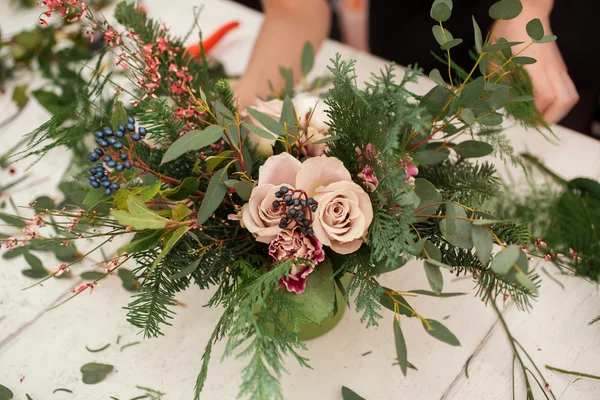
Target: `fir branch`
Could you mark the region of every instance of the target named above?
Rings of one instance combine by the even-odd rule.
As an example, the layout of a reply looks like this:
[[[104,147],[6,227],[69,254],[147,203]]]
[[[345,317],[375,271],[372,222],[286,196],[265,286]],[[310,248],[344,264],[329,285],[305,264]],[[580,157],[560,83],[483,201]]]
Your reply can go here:
[[[187,281],[173,281],[167,278],[178,270],[168,267],[166,261],[162,266],[151,271],[151,267],[158,255],[158,251],[152,250],[135,253],[134,257],[138,266],[133,271],[137,280],[141,282],[138,292],[132,296],[133,300],[124,308],[128,310],[127,319],[132,325],[142,329],[145,338],[156,337],[163,334],[161,330],[161,325],[171,325],[169,321],[175,313],[172,309],[176,304],[174,300],[175,293],[186,288],[188,284]]]
[[[441,193],[444,200],[456,202],[474,207],[478,207],[488,200],[494,197],[499,193],[500,185],[500,181],[496,174],[496,170],[493,164],[486,162],[479,164],[473,164],[464,160],[460,161],[451,161],[447,160],[438,165],[421,167],[419,173],[419,177],[426,179],[432,183]]]

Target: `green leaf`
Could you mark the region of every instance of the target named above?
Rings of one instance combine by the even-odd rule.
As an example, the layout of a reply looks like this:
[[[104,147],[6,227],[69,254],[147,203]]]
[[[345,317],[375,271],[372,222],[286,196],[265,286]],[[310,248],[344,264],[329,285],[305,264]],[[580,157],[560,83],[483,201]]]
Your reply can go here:
[[[100,382],[106,378],[106,375],[112,371],[114,367],[111,365],[96,363],[90,363],[81,367],[82,379],[84,384],[95,384]]]
[[[162,164],[169,162],[190,151],[197,150],[205,147],[218,141],[223,136],[223,128],[219,125],[211,125],[201,131],[195,130],[188,132],[182,137],[176,140],[167,150],[163,156],[161,163]]]
[[[544,36],[544,29],[541,20],[537,18],[535,18],[528,22],[526,26],[526,31],[530,38],[537,41],[541,40]]]
[[[173,220],[178,221],[182,221],[193,212],[184,204],[182,203],[178,203],[172,210],[172,216]]]
[[[24,228],[26,225],[26,221],[21,218],[0,212],[0,220],[2,220],[9,225],[18,228]]]
[[[218,208],[221,204],[227,192],[227,187],[224,182],[228,177],[226,167],[215,172],[211,178],[205,195],[198,211],[198,220],[199,224],[203,224]]]
[[[122,267],[118,268],[118,275],[122,282],[122,286],[128,291],[133,292],[137,291],[140,285],[132,271]]]
[[[516,281],[522,286],[527,289],[531,292],[533,293],[537,293],[538,289],[534,283],[528,276],[524,274],[519,272],[515,276]]]
[[[421,165],[433,165],[438,164],[445,160],[449,156],[449,151],[446,149],[442,149],[440,150],[424,150],[418,151],[414,153],[414,159],[418,161]]]
[[[281,117],[279,122],[282,126],[286,126],[290,128],[292,134],[298,134],[298,129],[296,116],[293,104],[289,96],[286,96],[283,101],[282,112]]]
[[[456,232],[451,234],[447,230],[447,222],[444,218],[439,224],[440,230],[445,240],[455,246],[460,248],[469,249],[473,247],[473,243],[471,238],[472,234],[472,223],[469,221],[457,219],[456,224]],[[465,210],[458,205],[452,204],[454,208],[457,218],[467,218]]]
[[[450,49],[459,45],[463,42],[463,39],[456,38],[448,41],[441,45],[440,48],[445,51]]]
[[[404,298],[404,297],[398,294],[387,294],[390,293],[394,293],[391,289],[384,287],[384,291],[378,301],[381,305],[394,312],[395,312],[394,301],[392,298],[396,300],[397,303],[399,303],[398,308],[398,312],[402,315],[409,317],[415,317],[414,310]]]
[[[510,271],[512,267],[517,261],[519,257],[520,251],[519,247],[515,245],[510,245],[494,256],[491,267],[494,272],[501,275],[506,275]]]
[[[12,391],[3,385],[0,384],[0,400],[12,400],[14,397],[14,395]]]
[[[454,94],[449,90],[445,87],[441,86],[437,86],[432,89],[422,98],[421,103],[423,105],[425,105],[427,112],[433,116],[443,116],[448,112],[443,110],[446,104],[453,98]]]
[[[43,107],[49,112],[54,115],[57,115],[61,113],[66,105],[61,97],[54,93],[41,90],[34,90],[31,94],[40,104]]]
[[[175,280],[187,276],[191,274],[197,269],[199,265],[201,260],[197,259],[176,273],[170,276],[169,277],[170,280]]]
[[[30,253],[28,253],[24,255],[25,259],[33,271],[34,270],[47,272],[43,265],[42,261],[37,257]]]
[[[344,386],[342,386],[342,399],[345,400],[366,400],[350,389]]]
[[[434,69],[430,72],[429,77],[432,81],[438,85],[443,86],[445,86],[445,83],[443,79],[439,70],[438,69]]]
[[[465,295],[468,293],[456,292],[450,292],[437,294],[433,292],[425,290],[411,290],[410,293],[413,293],[427,296],[438,297],[453,297]]]
[[[555,41],[557,38],[557,36],[553,35],[546,35],[541,39],[536,42],[539,43],[547,43]]]
[[[407,353],[407,348],[406,344],[401,328],[400,324],[399,319],[394,316],[393,320],[393,324],[395,343],[396,353],[399,364],[403,375],[406,376],[408,364]]]
[[[254,183],[253,182],[245,181],[238,181],[235,185],[234,187],[236,192],[241,199],[247,201],[249,200],[251,194],[254,187]]]
[[[448,41],[452,40],[454,39],[452,35],[447,29],[443,29],[442,27],[438,25],[434,25],[432,28],[432,32],[438,44],[442,45]]]
[[[21,270],[22,274],[30,278],[36,279],[40,279],[46,277],[51,274],[44,270],[40,270],[28,269],[26,270]]]
[[[269,116],[262,113],[252,108],[247,108],[247,110],[251,116],[255,118],[258,122],[264,126],[264,128],[271,132],[277,136],[281,136],[285,133],[283,126],[280,122],[275,120]],[[269,135],[271,136],[267,138],[273,139],[273,135]]]
[[[493,44],[491,44],[483,48],[483,51],[488,53],[492,53],[509,49],[514,46],[522,44],[524,42],[516,42],[500,41],[500,39],[497,43]]]
[[[596,198],[600,198],[600,183],[591,179],[587,178],[575,178],[568,182],[568,187],[572,189],[578,190],[584,193],[584,194],[588,194]]]
[[[473,226],[472,233],[472,239],[475,248],[477,252],[477,256],[485,267],[488,263],[491,256],[493,244],[493,239],[491,234],[486,227],[482,226]]]
[[[137,232],[131,241],[127,244],[118,249],[117,254],[118,255],[135,253],[154,248],[157,246],[165,232],[161,230],[155,231]]]
[[[409,260],[405,257],[400,257],[400,261],[393,265],[395,266],[390,266],[388,263],[382,262],[376,265],[376,275],[378,275],[389,272],[394,271],[404,266],[408,261]]]
[[[128,199],[131,197],[136,197],[140,199],[144,202],[151,200],[160,190],[161,185],[161,181],[157,180],[153,184],[135,187],[131,189],[120,188],[115,195],[113,201],[114,206],[119,210],[128,210]]]
[[[430,285],[432,290],[437,294],[441,294],[443,287],[443,276],[440,270],[440,267],[431,262],[436,260],[425,260],[424,265],[425,272]]]
[[[440,262],[442,258],[440,249],[428,240],[424,241],[423,249],[424,255],[425,255],[427,259],[431,259]]]
[[[227,150],[215,156],[208,157],[206,160],[206,171],[211,174],[221,163],[227,160],[231,160],[235,158],[234,152],[231,150]],[[248,125],[253,127],[253,125]]]
[[[307,318],[314,323],[319,324],[332,313],[334,306],[335,294],[335,290],[332,265],[328,258],[316,266],[314,270],[308,277],[305,291],[301,294],[297,294],[282,290],[280,290],[281,295],[296,303],[300,312]]]
[[[482,52],[483,44],[482,32],[474,17],[475,16],[472,16],[472,20],[474,29],[474,32],[475,44],[477,52],[480,53]]]
[[[515,57],[511,60],[516,64],[523,65],[533,64],[537,62],[537,61],[535,58],[523,56],[517,56],[519,57]]]
[[[414,183],[415,183],[415,191],[416,195],[420,198],[419,208],[423,208],[429,205],[429,204],[441,202],[442,196],[432,183],[422,178],[417,178]],[[425,214],[433,214],[439,207],[439,205],[435,205],[419,211],[420,213]]]
[[[456,233],[456,213],[452,203],[448,200],[446,203],[446,230],[448,234],[452,234]]]
[[[160,216],[146,207],[142,199],[135,197],[130,197],[127,199],[128,211],[118,210],[113,210],[109,213],[123,226],[132,226],[135,230],[154,229],[164,229],[168,221],[168,220]]]
[[[277,135],[260,127],[244,122],[242,122],[242,126],[243,126],[250,131],[254,133],[258,136],[269,140],[275,140],[277,136]]]
[[[164,245],[160,253],[155,260],[151,266],[148,274],[149,276],[152,272],[160,263],[164,258],[173,248],[177,243],[185,234],[190,228],[189,226],[181,226],[176,229],[166,234],[164,238]]]
[[[104,201],[106,198],[104,195],[105,188],[98,188],[96,189],[91,189],[87,194],[83,202],[83,203],[91,209],[97,205],[98,204]]]
[[[474,124],[475,122],[475,118],[474,114],[472,110],[468,108],[464,108],[466,109],[463,109],[459,118],[466,124],[470,126]]]
[[[508,101],[509,95],[509,91],[507,87],[500,87],[492,92],[488,99],[488,103],[493,110],[497,110],[505,106]]]
[[[527,102],[534,101],[534,96],[532,95],[523,95],[519,96],[512,97],[508,100],[511,102]]]
[[[503,221],[496,219],[482,219],[480,220],[473,221],[473,225],[477,226],[482,225],[484,225],[495,224]]]
[[[86,271],[80,275],[81,278],[87,280],[95,281],[100,279],[103,278],[106,274],[101,272],[95,271]]]
[[[502,124],[503,120],[503,116],[498,113],[494,112],[489,114],[488,114],[478,119],[478,122],[483,125],[488,126],[496,126]]]
[[[117,130],[119,125],[123,125],[123,126],[127,125],[128,116],[126,111],[121,101],[117,101],[115,104],[112,116],[111,117],[111,123],[113,130]]]
[[[431,18],[439,22],[444,22],[448,20],[451,16],[452,6],[452,0],[435,0],[432,5],[430,12]]]
[[[312,44],[310,42],[306,42],[303,48],[302,56],[301,61],[301,68],[302,74],[305,78],[309,74],[313,67],[314,66],[315,54]]]
[[[460,342],[452,332],[442,324],[438,321],[430,319],[426,321],[430,324],[430,329],[428,329],[424,321],[422,322],[425,329],[431,336],[443,342],[453,346],[460,346]]]
[[[495,3],[490,7],[489,11],[489,15],[492,19],[499,20],[508,20],[516,18],[521,12],[523,8],[520,0],[502,0]]]
[[[15,103],[19,110],[23,109],[25,107],[29,100],[29,95],[28,97],[27,91],[28,85],[26,84],[21,84],[23,85],[18,85],[14,87],[12,97],[12,101]]]
[[[310,143],[315,144],[320,144],[333,142],[341,139],[342,137],[338,135],[334,136],[327,136],[319,140]]]
[[[486,54],[481,57],[481,60],[478,67],[480,67],[479,68],[481,75],[485,76],[487,74],[488,60],[488,54]]]
[[[179,201],[187,199],[191,195],[195,193],[199,186],[199,179],[192,177],[188,177],[184,179],[180,185],[174,188],[165,190],[162,192],[162,196],[171,200]]]
[[[453,148],[461,157],[466,158],[475,158],[487,156],[493,152],[493,147],[489,144],[484,142],[472,140],[468,140],[458,144]]]
[[[485,81],[483,77],[479,77],[466,85],[460,94],[460,103],[462,107],[467,108],[473,107],[479,100],[482,93],[485,85]]]

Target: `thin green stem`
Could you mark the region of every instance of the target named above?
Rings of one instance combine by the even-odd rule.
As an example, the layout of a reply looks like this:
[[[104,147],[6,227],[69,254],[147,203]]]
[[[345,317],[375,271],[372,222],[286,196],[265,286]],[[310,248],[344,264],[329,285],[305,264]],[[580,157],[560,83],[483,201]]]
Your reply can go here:
[[[600,376],[584,373],[575,371],[567,370],[547,365],[544,365],[546,369],[566,374],[582,377],[598,380],[600,380]]]

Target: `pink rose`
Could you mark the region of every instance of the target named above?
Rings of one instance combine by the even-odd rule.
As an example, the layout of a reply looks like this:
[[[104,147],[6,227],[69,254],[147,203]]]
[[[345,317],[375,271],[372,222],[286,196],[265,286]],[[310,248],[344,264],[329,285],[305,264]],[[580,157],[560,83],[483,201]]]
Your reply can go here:
[[[249,202],[243,206],[241,212],[243,226],[255,235],[257,242],[269,243],[283,230],[279,226],[281,218],[285,217],[286,212],[284,207],[275,207],[273,203],[279,199],[275,195],[283,185],[293,190],[296,183],[296,175],[302,163],[287,153],[282,153],[276,156],[269,157],[265,163],[259,169],[259,177],[258,184],[253,190]],[[293,228],[293,222],[289,228]]]
[[[378,188],[379,182],[371,166],[365,166],[361,172],[357,176],[363,183],[366,188],[371,192],[373,192]]]
[[[299,228],[297,227],[291,230],[287,229],[279,233],[269,246],[269,254],[275,261],[279,261],[296,258],[314,261],[312,265],[304,263],[295,263],[292,268],[288,277],[282,278],[280,285],[285,286],[288,291],[300,294],[304,292],[306,285],[306,278],[313,270],[315,265],[324,260],[325,256],[321,243],[315,238],[309,235],[302,234]]]
[[[288,153],[284,153],[270,157],[260,169],[258,185],[254,188],[249,201],[242,209],[242,220],[245,227],[254,234],[258,242],[269,243],[284,229],[279,223],[287,212],[285,204],[279,204],[280,199],[275,195],[283,185],[296,195],[305,199],[312,198],[317,202],[316,209],[305,214],[312,219],[312,230],[315,236],[321,243],[330,247],[334,251],[341,254],[348,254],[357,250],[363,242],[373,217],[372,206],[368,194],[358,185],[352,181],[350,174],[338,158],[324,156],[309,158],[302,164]],[[295,221],[292,222],[284,228],[289,230],[295,228]],[[276,203],[280,207],[273,207]]]

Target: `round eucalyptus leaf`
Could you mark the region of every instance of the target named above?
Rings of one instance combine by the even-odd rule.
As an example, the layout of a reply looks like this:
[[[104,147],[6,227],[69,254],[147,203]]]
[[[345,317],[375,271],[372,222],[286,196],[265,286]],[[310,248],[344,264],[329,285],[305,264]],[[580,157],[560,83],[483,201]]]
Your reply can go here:
[[[497,273],[503,275],[507,274],[511,269],[518,259],[521,251],[518,246],[514,245],[510,245],[503,250],[499,253],[494,256],[492,263],[492,270]]]
[[[434,25],[432,28],[432,32],[438,44],[442,45],[448,41],[452,40],[454,39],[452,34],[446,29],[445,29],[438,25]]]
[[[544,36],[544,29],[540,19],[536,18],[528,22],[526,26],[526,30],[528,35],[533,39],[537,41],[541,40]]]
[[[520,0],[502,0],[495,3],[490,7],[489,11],[489,15],[492,19],[501,20],[508,20],[516,18],[522,11],[523,7]]]
[[[488,103],[493,110],[498,110],[505,106],[508,101],[509,95],[509,91],[507,87],[502,87],[492,92],[488,99]]]
[[[475,120],[474,112],[470,109],[466,108],[462,111],[460,118],[464,123],[470,126],[474,124]]]
[[[447,2],[442,0],[436,0],[432,5],[430,12],[430,16],[435,20],[441,22],[445,22],[450,18],[452,9],[451,5],[449,6]]]
[[[487,126],[494,126],[502,124],[503,120],[503,119],[502,115],[494,112],[487,115],[483,117],[478,120],[480,124]]]
[[[458,38],[456,39],[450,40],[441,45],[440,48],[445,51],[457,46],[463,42],[463,40]]]
[[[487,156],[493,152],[493,147],[489,144],[484,142],[473,140],[468,140],[458,144],[453,148],[461,157],[466,158],[477,158]]]

